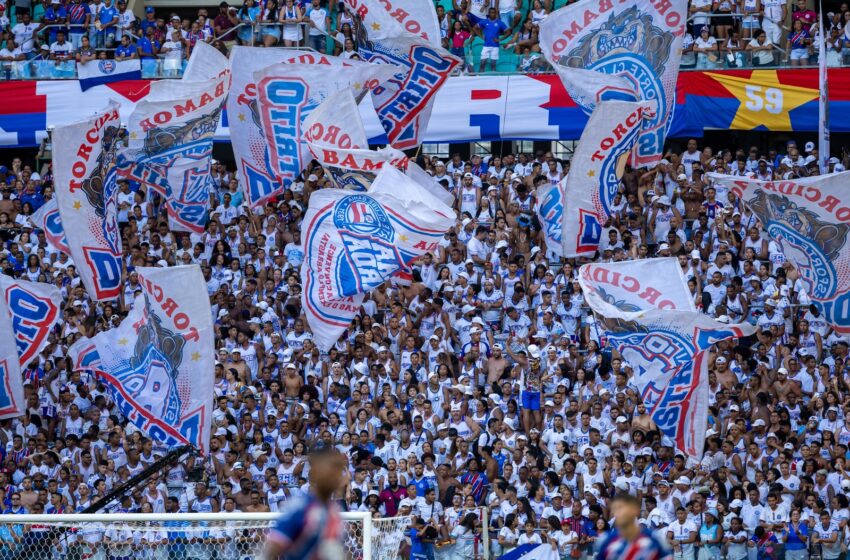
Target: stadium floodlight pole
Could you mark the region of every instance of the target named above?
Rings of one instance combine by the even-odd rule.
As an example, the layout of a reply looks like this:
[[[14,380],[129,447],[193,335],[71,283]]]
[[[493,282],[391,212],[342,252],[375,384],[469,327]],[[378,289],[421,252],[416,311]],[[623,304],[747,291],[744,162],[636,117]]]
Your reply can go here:
[[[118,498],[130,492],[138,486],[144,483],[153,475],[168,468],[178,461],[187,454],[194,453],[194,448],[188,444],[174,449],[158,460],[152,463],[136,475],[116,487],[99,500],[78,512],[86,515],[96,513]],[[49,530],[48,538],[64,538],[68,535],[66,527]],[[14,556],[13,560],[24,560],[28,558],[25,548]],[[61,515],[56,518],[61,520]]]

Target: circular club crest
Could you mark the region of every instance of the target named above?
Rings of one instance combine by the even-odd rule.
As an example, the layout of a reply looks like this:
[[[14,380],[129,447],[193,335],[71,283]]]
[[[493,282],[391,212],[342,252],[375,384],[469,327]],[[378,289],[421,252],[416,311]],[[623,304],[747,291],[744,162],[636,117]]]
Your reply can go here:
[[[344,198],[335,205],[333,213],[333,222],[338,229],[362,236],[367,236],[379,239],[386,242],[391,243],[394,237],[394,232],[388,216],[384,209],[371,197],[364,195],[352,195]]]
[[[803,281],[808,285],[810,296],[817,300],[822,300],[832,297],[836,290],[837,282],[835,268],[830,260],[817,244],[802,236],[796,231],[782,223],[770,222],[767,227],[769,235],[780,242],[784,253],[789,260],[795,263]]]
[[[99,60],[98,63],[98,67],[101,72],[105,74],[110,74],[114,72],[116,68],[116,63],[112,60]]]
[[[649,101],[653,100],[657,102],[657,109],[654,117],[648,119],[645,128],[651,129],[656,127],[665,120],[667,109],[663,85],[659,77],[646,59],[641,56],[630,53],[620,53],[610,55],[593,63],[588,69],[624,78],[632,82],[640,95],[640,100]],[[603,89],[599,93],[598,98],[603,101],[614,100],[628,100],[628,96],[624,96],[623,92],[617,90],[607,91]],[[582,107],[586,112],[590,112],[588,107]]]

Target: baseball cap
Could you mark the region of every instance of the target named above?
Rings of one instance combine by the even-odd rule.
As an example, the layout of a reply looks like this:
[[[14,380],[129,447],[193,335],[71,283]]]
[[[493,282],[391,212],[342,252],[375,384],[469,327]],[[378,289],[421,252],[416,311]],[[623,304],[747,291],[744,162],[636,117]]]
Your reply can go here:
[[[683,173],[677,176],[677,180],[680,181],[687,180],[687,176]]]
[[[539,347],[536,345],[529,345],[528,348],[528,354],[531,358],[535,359],[539,359],[541,354],[540,351]]]
[[[148,13],[153,13],[155,12],[155,8],[151,6],[147,6],[145,9],[145,12]]]
[[[807,153],[811,152],[815,149],[815,145],[814,142],[810,141],[805,144],[804,151]]]
[[[474,178],[474,176],[471,172],[467,172],[462,176],[465,178]]]

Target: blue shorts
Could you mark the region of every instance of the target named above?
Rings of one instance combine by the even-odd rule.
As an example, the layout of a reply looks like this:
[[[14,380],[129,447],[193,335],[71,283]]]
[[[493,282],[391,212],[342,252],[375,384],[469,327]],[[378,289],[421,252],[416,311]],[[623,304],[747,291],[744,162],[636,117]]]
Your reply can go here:
[[[521,396],[521,408],[534,411],[541,409],[540,396],[540,392],[522,391]]]

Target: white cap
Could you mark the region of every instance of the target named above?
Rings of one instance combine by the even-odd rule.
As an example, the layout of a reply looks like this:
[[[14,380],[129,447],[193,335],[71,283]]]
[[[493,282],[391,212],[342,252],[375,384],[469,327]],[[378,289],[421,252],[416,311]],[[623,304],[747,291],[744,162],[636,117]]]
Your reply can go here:
[[[766,425],[765,421],[763,419],[759,418],[754,421],[752,425],[753,427],[764,426]]]
[[[689,485],[691,484],[691,479],[686,476],[682,476],[678,478],[677,478],[674,484]]]
[[[677,176],[677,180],[680,181],[687,180],[687,176],[683,173]]]
[[[541,354],[540,351],[539,347],[535,345],[529,345],[528,348],[528,356],[534,359],[539,359]]]
[[[815,145],[814,142],[810,141],[806,143],[804,147],[804,151],[807,153],[811,152],[815,149]]]
[[[616,418],[616,423],[624,423],[628,421],[626,417],[621,415]]]
[[[701,257],[699,250],[695,249],[693,250],[692,250],[690,255],[691,259],[700,259]]]

